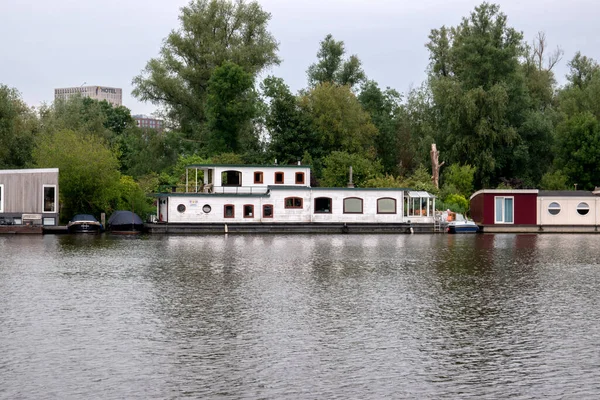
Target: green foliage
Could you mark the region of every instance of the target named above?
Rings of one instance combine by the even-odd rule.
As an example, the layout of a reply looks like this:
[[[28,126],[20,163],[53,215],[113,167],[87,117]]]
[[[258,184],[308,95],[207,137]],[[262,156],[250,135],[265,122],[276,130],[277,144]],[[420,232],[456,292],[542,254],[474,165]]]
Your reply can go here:
[[[573,59],[568,64],[570,70],[567,78],[571,85],[580,89],[582,89],[589,85],[590,82],[593,77],[598,75],[600,71],[600,65],[594,60],[583,55],[579,52],[577,52]]]
[[[399,177],[395,177],[392,175],[385,174],[387,175],[378,175],[373,178],[369,179],[365,182],[364,187],[375,188],[404,188],[404,181]]]
[[[44,135],[39,141],[33,153],[35,165],[42,168],[59,168],[60,201],[62,206],[61,217],[67,219],[77,212],[91,213],[97,216],[102,212],[111,213],[114,209],[115,200],[120,196],[119,190],[120,174],[118,169],[119,165],[116,155],[106,144],[104,140],[94,135],[87,135],[69,130],[60,130],[55,133]]]
[[[527,89],[519,62],[524,50],[521,33],[506,26],[506,18],[497,5],[483,3],[472,12],[469,18],[464,18],[460,25],[450,29],[444,28],[432,31],[428,47],[430,51],[430,81],[435,106],[440,116],[436,141],[448,156],[448,161],[454,163],[466,162],[477,167],[475,186],[480,187],[492,184],[503,176],[513,176],[516,171],[512,170],[510,162],[514,146],[519,143],[518,126],[522,123],[528,104]]]
[[[121,176],[119,184],[119,197],[115,199],[115,203],[113,205],[113,210],[127,210],[132,211],[139,215],[144,220],[151,214],[155,213],[156,209],[152,203],[152,199],[148,197],[140,185],[134,181],[133,177],[127,176]]]
[[[555,171],[551,172],[548,172],[542,176],[540,184],[540,189],[545,190],[568,190],[567,181],[568,177],[561,171]]]
[[[253,77],[268,67],[279,63],[276,53],[278,46],[276,41],[266,28],[271,15],[263,10],[257,1],[201,0],[192,0],[188,6],[182,8],[179,29],[172,31],[164,41],[159,56],[149,61],[141,75],[137,76],[133,79],[134,88],[133,93],[138,99],[165,107],[168,118],[176,124],[188,139],[200,141],[203,137],[207,117],[206,106],[209,82],[215,69],[228,61],[237,65]]]
[[[415,190],[426,191],[433,194],[437,194],[438,192],[433,183],[431,177],[431,173],[421,164],[413,173],[404,180],[403,186]]]
[[[39,129],[39,124],[34,114],[21,99],[19,92],[4,85],[0,85],[0,169],[5,168],[22,168],[27,166],[32,162],[31,154],[34,144],[35,138]]]
[[[464,197],[469,196],[473,191],[473,181],[476,168],[469,165],[452,164],[444,169],[442,176],[443,178],[443,186],[455,188],[454,194],[462,195]]]
[[[119,146],[120,152],[121,171],[125,174],[130,175],[136,179],[144,175],[155,173],[157,174],[172,167],[177,161],[179,153],[183,151],[181,133],[170,131],[162,132],[152,129],[141,129],[137,127],[127,128],[118,138],[117,142]]]
[[[386,173],[399,173],[398,169],[400,149],[406,145],[406,141],[401,141],[398,128],[400,115],[402,111],[401,106],[401,95],[396,91],[389,88],[382,92],[375,81],[367,81],[363,86],[358,98],[364,109],[371,115],[371,119],[373,123],[378,130],[378,134],[375,140],[375,145],[378,159],[380,160]]]
[[[382,173],[382,167],[378,161],[374,161],[358,154],[352,154],[340,151],[335,151],[323,159],[324,166],[322,175],[321,186],[328,187],[346,187],[349,180],[349,169],[351,165],[353,169],[353,182],[356,187],[366,187],[366,182],[376,177]]]
[[[450,194],[443,198],[442,202],[438,205],[435,206],[438,208],[445,209],[449,209],[452,211],[464,214],[466,214],[469,209],[469,203],[468,199],[464,196],[460,194]]]
[[[306,152],[317,157],[322,156],[314,145],[316,137],[311,127],[310,115],[300,109],[297,97],[293,95],[282,79],[269,76],[262,82],[262,91],[269,101],[265,124],[270,136],[268,151],[271,157],[284,164],[292,163],[303,157]]]
[[[348,60],[343,60],[345,50],[343,41],[336,41],[331,34],[328,34],[323,41],[320,42],[320,48],[317,54],[318,62],[309,66],[307,71],[309,86],[313,88],[324,83],[334,83],[340,85],[346,85],[351,88],[363,82],[366,78],[359,59],[356,55],[350,56]]]
[[[350,153],[358,153],[371,158],[374,154],[374,141],[377,134],[377,128],[372,124],[369,114],[365,112],[357,98],[347,86],[339,86],[329,83],[324,83],[311,90],[300,99],[300,108],[311,117],[314,134],[316,135],[312,152],[317,148],[321,154],[327,154],[333,151],[342,151]]]
[[[245,132],[252,131],[251,120],[255,115],[257,110],[255,105],[257,101],[257,96],[253,89],[254,85],[253,75],[247,72],[241,67],[233,63],[226,61],[220,66],[214,69],[208,83],[206,107],[208,138],[207,144],[211,154],[216,154],[229,151],[235,152],[242,150],[242,142],[241,138]]]
[[[593,190],[596,185],[600,182],[600,170],[597,165],[600,165],[600,154],[598,150],[600,147],[600,124],[597,118],[591,112],[586,112],[576,115],[559,124],[557,128],[557,140],[556,167],[564,173],[568,178],[569,183],[573,184],[577,184],[579,189],[586,190]]]

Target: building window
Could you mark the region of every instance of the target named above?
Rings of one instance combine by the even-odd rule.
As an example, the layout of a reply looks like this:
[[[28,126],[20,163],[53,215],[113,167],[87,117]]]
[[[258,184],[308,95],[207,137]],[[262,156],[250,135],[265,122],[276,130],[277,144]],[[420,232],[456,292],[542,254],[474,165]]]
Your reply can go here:
[[[254,183],[257,184],[262,184],[263,182],[263,172],[254,172]]]
[[[234,218],[235,216],[235,212],[234,205],[228,204],[229,205],[224,205],[224,218]]]
[[[381,198],[377,200],[377,213],[380,214],[395,214],[396,212],[396,199],[392,198]]]
[[[210,213],[212,209],[210,205],[206,204],[205,204],[202,209],[204,213]]]
[[[273,205],[270,205],[266,204],[268,205],[263,205],[263,218],[273,218]]]
[[[320,198],[315,198],[314,211],[314,213],[332,213],[332,200],[331,198],[323,197],[318,197]]]
[[[363,199],[359,198],[352,197],[348,198],[345,198],[343,202],[343,212],[345,213],[349,213],[362,214],[363,212]]]
[[[56,212],[56,185],[43,185],[43,212]]]
[[[186,206],[183,204],[179,204],[177,207],[177,211],[181,213],[184,213],[186,210]]]
[[[253,218],[254,216],[254,205],[244,205],[243,208],[243,217],[246,218]]]
[[[282,172],[275,172],[274,179],[274,183],[277,184],[283,184],[284,182],[284,173]]]
[[[223,171],[221,175],[222,181],[222,186],[242,186],[242,175],[240,171],[230,170],[228,171]]]
[[[4,185],[0,184],[0,212],[4,212],[4,206],[3,208],[4,198]]]
[[[296,172],[295,177],[295,183],[298,184],[304,184],[305,182],[305,176],[304,172]]]
[[[285,198],[285,208],[288,209],[298,209],[303,208],[303,199],[298,197],[288,197],[290,198]]]
[[[495,223],[514,223],[514,217],[513,219],[514,211],[514,197],[504,197],[500,196],[495,198]]]
[[[548,207],[548,212],[552,215],[557,215],[560,213],[561,209],[561,207],[559,203],[555,202],[551,202]]]
[[[577,209],[578,214],[583,215],[587,215],[589,212],[589,205],[587,204],[588,203],[582,202],[578,204]]]

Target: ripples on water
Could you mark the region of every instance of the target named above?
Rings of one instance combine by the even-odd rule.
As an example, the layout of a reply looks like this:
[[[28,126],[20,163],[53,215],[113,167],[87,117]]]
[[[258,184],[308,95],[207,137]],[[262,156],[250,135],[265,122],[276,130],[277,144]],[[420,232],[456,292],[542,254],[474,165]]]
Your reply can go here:
[[[156,236],[137,238],[102,236],[0,236],[0,399],[73,399],[262,398],[266,399],[365,398],[473,399],[594,398],[600,397],[600,323],[598,235],[436,235]]]

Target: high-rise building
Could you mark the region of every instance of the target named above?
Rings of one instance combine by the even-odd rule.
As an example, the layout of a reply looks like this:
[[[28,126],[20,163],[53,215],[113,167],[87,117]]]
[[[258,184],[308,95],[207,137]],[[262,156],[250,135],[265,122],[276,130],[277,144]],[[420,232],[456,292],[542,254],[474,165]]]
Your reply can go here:
[[[117,88],[101,86],[79,86],[81,87],[59,88],[55,89],[55,99],[67,99],[72,96],[78,94],[83,97],[87,97],[101,101],[105,100],[115,106],[118,106],[122,105],[122,88]]]
[[[164,130],[164,121],[160,119],[155,118],[144,115],[133,115],[134,120],[135,120],[138,127],[145,129],[149,128],[154,129],[160,132]]]

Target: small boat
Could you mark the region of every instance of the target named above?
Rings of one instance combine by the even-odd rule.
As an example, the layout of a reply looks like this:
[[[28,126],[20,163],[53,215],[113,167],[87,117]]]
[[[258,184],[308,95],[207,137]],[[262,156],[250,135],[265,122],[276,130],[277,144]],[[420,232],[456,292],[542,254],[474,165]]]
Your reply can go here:
[[[102,225],[93,215],[87,214],[76,214],[67,225],[67,229],[69,233],[99,233],[104,231],[104,227]]]
[[[479,231],[479,227],[475,222],[464,217],[462,214],[456,213],[452,221],[448,222],[447,228],[447,232],[455,234],[458,233],[476,233]]]
[[[144,227],[144,224],[142,220],[138,215],[130,211],[123,210],[119,211],[115,211],[110,217],[107,224],[108,229],[111,233],[124,234],[138,234],[142,232]]]

